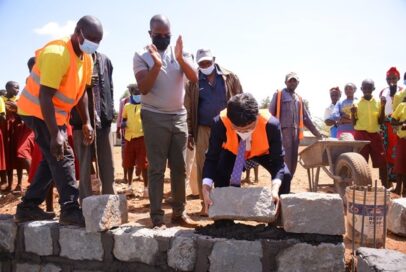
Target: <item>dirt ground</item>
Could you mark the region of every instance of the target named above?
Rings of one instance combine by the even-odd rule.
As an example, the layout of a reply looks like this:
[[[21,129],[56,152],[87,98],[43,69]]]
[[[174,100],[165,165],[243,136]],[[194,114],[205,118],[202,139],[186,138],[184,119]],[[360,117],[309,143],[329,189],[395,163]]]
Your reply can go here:
[[[148,199],[142,197],[143,181],[135,181],[135,186],[134,194],[128,197],[129,217],[129,224],[150,227],[151,223],[149,217],[149,208]],[[200,217],[199,214],[201,207],[200,200],[194,199],[190,196],[190,188],[187,188],[187,201],[186,210],[189,215],[202,226],[213,223],[206,217]],[[22,196],[10,193],[7,194],[3,192],[0,201],[0,214],[14,214],[16,207]],[[292,181],[291,191],[294,193],[308,191],[308,180],[306,170],[299,165]],[[114,147],[115,177],[116,181],[115,188],[118,193],[125,191],[126,185],[122,183],[123,173],[121,166],[121,154],[120,147]],[[406,253],[406,238],[397,236],[388,232],[386,247],[389,249],[394,249]],[[269,186],[270,175],[264,169],[260,167],[259,172],[259,183],[253,183],[245,184],[242,186]],[[171,206],[164,201],[163,208],[165,211],[165,221],[170,227]],[[165,199],[167,199],[170,195],[169,170],[165,174],[165,186],[164,184]],[[352,242],[346,238],[344,240],[346,247],[346,262],[350,262]],[[322,171],[320,178],[320,183],[327,184],[332,184],[332,180]],[[58,196],[55,189],[54,208],[58,216],[59,213]],[[373,168],[372,175],[374,180],[378,178],[377,170]],[[333,192],[331,187],[324,187],[321,191],[329,192]],[[24,175],[23,187],[27,188],[26,178]],[[254,222],[244,222],[245,224],[254,225],[260,225]],[[253,180],[254,173],[251,170],[251,180]]]

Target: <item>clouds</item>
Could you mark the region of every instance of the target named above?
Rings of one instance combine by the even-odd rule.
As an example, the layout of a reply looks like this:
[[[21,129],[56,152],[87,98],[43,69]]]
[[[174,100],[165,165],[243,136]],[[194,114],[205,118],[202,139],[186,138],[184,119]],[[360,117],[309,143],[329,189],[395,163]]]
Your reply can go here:
[[[55,22],[50,22],[39,28],[34,28],[34,33],[38,34],[39,35],[51,36],[53,38],[60,38],[66,36],[68,36],[73,33],[76,23],[73,21],[69,20],[63,25],[59,25],[59,23]]]

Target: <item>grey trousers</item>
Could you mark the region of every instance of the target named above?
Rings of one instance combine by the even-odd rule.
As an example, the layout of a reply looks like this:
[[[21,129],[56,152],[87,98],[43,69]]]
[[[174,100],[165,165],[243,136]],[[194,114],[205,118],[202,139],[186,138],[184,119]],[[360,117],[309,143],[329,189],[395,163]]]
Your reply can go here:
[[[173,211],[173,216],[180,216],[184,212],[186,199],[185,192],[186,166],[186,153],[187,131],[186,114],[179,115],[177,114],[167,114],[157,113],[146,110],[142,110],[141,115],[148,161],[149,194],[150,206],[150,216],[153,224],[163,223],[164,212],[161,207],[162,203],[163,195],[164,175],[168,159],[170,170],[171,190],[173,201],[172,207]]]
[[[112,152],[112,146],[110,134],[110,127],[99,129],[96,132],[97,137],[96,142],[98,157],[98,162],[100,178],[102,186],[102,194],[114,194],[113,184],[114,182],[114,166]],[[80,201],[87,197],[92,195],[91,178],[91,166],[93,154],[93,145],[86,146],[83,142],[83,135],[82,130],[73,130],[73,136],[75,152],[78,159],[80,172],[79,193]]]
[[[203,200],[202,188],[203,170],[205,159],[206,153],[208,149],[211,130],[211,128],[206,126],[198,126],[198,135],[196,143],[196,154],[195,156],[196,160],[197,172],[197,177],[199,192],[200,199]]]
[[[290,172],[292,177],[293,177],[296,170],[298,159],[299,140],[298,137],[298,129],[296,128],[282,128],[282,143],[284,148],[285,154],[284,160]]]

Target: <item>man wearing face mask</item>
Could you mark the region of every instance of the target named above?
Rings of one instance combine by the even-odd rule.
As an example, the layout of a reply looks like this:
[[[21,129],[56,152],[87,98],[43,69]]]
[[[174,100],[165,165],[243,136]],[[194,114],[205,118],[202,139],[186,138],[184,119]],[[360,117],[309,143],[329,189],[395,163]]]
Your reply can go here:
[[[15,219],[20,222],[34,220],[50,220],[54,215],[46,213],[38,206],[44,201],[53,180],[56,184],[60,198],[59,202],[61,207],[60,223],[84,226],[84,219],[78,201],[79,192],[76,184],[73,152],[67,141],[66,125],[69,121],[69,114],[75,106],[83,122],[82,129],[85,143],[90,144],[93,140],[93,129],[91,125],[88,109],[88,97],[85,91],[86,86],[91,84],[93,62],[90,54],[95,52],[103,36],[103,29],[100,21],[92,16],[84,16],[78,21],[73,36],[49,42],[35,53],[36,61],[30,76],[17,104],[19,113],[22,119],[35,133],[35,139],[41,150],[43,158],[32,183],[17,208]]]
[[[389,86],[380,91],[379,97],[385,97],[387,102],[385,105],[385,118],[381,128],[383,136],[386,155],[387,165],[388,169],[387,170],[389,186],[391,186],[391,182],[396,181],[396,175],[392,172],[395,161],[395,148],[397,144],[397,136],[391,124],[391,116],[394,110],[393,103],[395,95],[403,89],[398,85],[400,78],[400,74],[396,67],[391,67],[386,73],[386,80],[388,85]]]
[[[183,52],[183,45],[182,36],[178,37],[175,47],[169,46],[171,37],[169,20],[164,15],[154,15],[150,21],[150,29],[149,34],[153,43],[146,47],[144,51],[135,53],[133,64],[133,69],[141,94],[141,102],[142,106],[141,115],[148,161],[149,196],[151,208],[150,215],[153,226],[158,228],[165,227],[163,219],[164,212],[161,207],[162,203],[164,175],[167,159],[170,167],[173,216],[171,220],[173,224],[188,227],[195,227],[196,225],[185,213],[186,196],[185,191],[186,167],[185,163],[187,134],[186,111],[184,104],[184,76],[193,83],[198,81],[196,68],[191,54]]]
[[[188,148],[193,149],[196,144],[197,179],[199,187],[199,194],[202,201],[202,209],[200,214],[205,216],[202,189],[202,174],[205,156],[209,143],[210,132],[214,117],[218,115],[220,111],[226,108],[227,102],[231,97],[242,92],[242,88],[238,76],[215,63],[215,58],[212,54],[211,50],[207,49],[199,49],[196,54],[196,58],[199,68],[199,82],[188,82],[186,88],[185,105],[188,113],[187,117],[189,134],[188,141]]]
[[[284,152],[282,144],[281,133],[279,121],[266,110],[259,111],[257,102],[251,94],[245,93],[231,97],[227,104],[227,108],[220,113],[220,115],[215,118],[211,128],[211,134],[203,170],[203,193],[206,210],[212,203],[210,196],[211,186],[220,187],[235,186],[240,188],[241,182],[241,176],[244,166],[245,160],[250,159],[260,164],[271,174],[272,180],[272,196],[274,203],[279,203],[279,194],[286,194],[290,192],[290,186],[291,176],[284,162]]]
[[[112,144],[110,140],[110,130],[114,112],[113,93],[113,82],[112,78],[113,68],[111,61],[107,56],[99,52],[93,52],[92,57],[94,63],[93,67],[92,84],[86,90],[89,100],[89,110],[92,126],[96,128],[95,141],[92,145],[85,144],[82,131],[82,122],[78,111],[74,108],[71,113],[70,122],[73,128],[74,150],[79,162],[80,171],[79,172],[79,191],[80,201],[92,194],[91,171],[93,158],[95,159],[99,170],[99,176],[101,184],[101,194],[114,194],[113,184],[114,182],[114,166],[112,152]]]

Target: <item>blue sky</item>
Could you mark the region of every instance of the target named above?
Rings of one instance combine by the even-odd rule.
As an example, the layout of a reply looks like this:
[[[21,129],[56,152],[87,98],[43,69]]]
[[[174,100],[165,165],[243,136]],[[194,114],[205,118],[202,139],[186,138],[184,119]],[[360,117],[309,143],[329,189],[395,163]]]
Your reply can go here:
[[[77,20],[82,16],[89,14],[98,17],[103,23],[105,35],[99,50],[109,56],[113,64],[116,103],[128,84],[135,81],[132,69],[132,58],[135,52],[150,43],[148,32],[150,16],[161,13],[167,15],[172,24],[173,44],[180,33],[183,37],[185,49],[193,53],[200,48],[212,48],[219,64],[233,71],[239,76],[245,91],[253,93],[258,100],[271,96],[276,89],[284,87],[284,76],[291,71],[297,72],[301,79],[297,92],[309,100],[312,116],[321,116],[329,103],[329,88],[339,86],[342,90],[345,83],[354,82],[358,87],[364,78],[374,78],[378,91],[386,86],[385,75],[389,67],[397,66],[402,75],[406,70],[406,34],[405,28],[406,0],[346,0],[336,1],[310,0],[306,1],[296,0],[276,1],[272,0],[234,1],[216,0],[199,1],[191,0],[114,1],[100,0],[96,1],[16,0],[0,0],[0,17],[2,22],[0,26],[0,89],[9,80],[19,81],[22,89],[28,72],[26,62],[36,49],[55,37],[71,33]],[[358,88],[357,96],[362,95]]]

